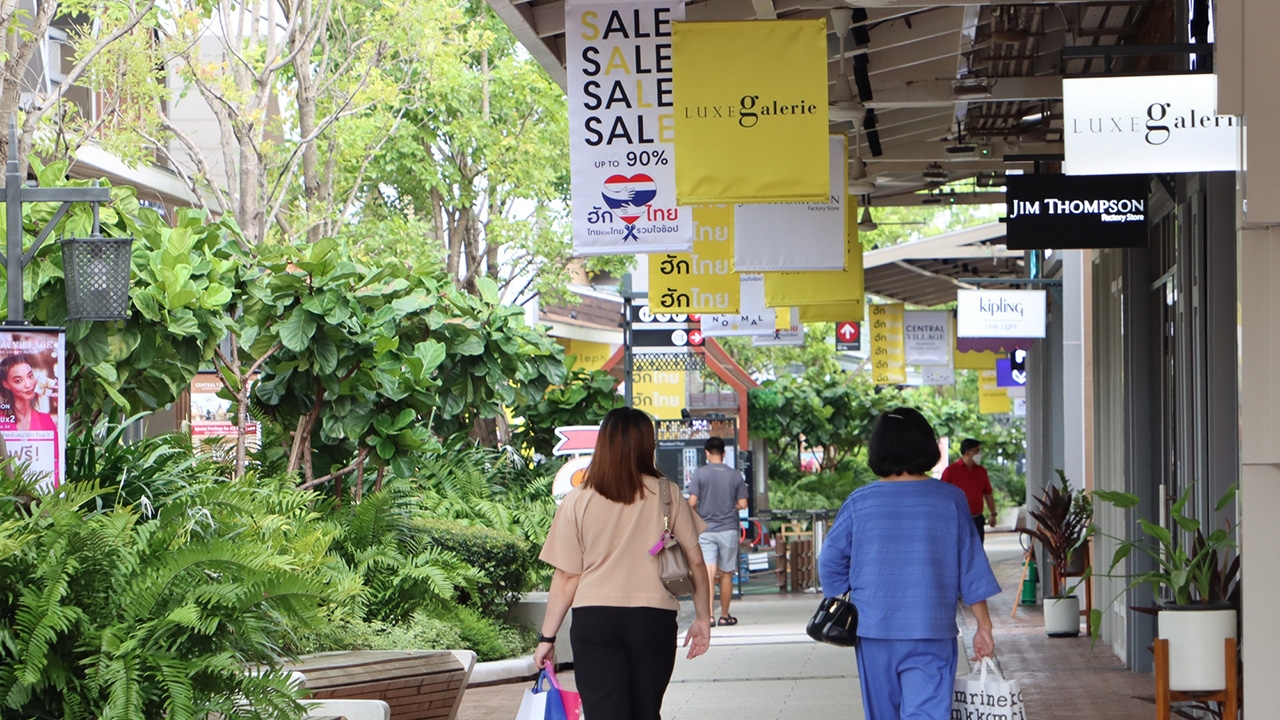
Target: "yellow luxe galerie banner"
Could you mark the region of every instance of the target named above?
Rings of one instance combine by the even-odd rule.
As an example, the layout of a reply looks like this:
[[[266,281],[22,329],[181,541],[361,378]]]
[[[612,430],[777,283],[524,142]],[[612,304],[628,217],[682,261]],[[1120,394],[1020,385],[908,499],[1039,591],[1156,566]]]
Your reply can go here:
[[[679,204],[825,202],[830,194],[828,141],[826,20],[788,21],[672,22],[673,97],[675,106],[676,194]]]
[[[740,303],[740,280],[733,263],[734,245],[733,240],[734,210],[731,205],[693,206],[694,241],[692,253],[649,254],[649,306],[656,312],[727,314],[738,312]]]
[[[789,306],[801,306],[803,314],[805,306],[820,305],[842,305],[842,310],[854,313],[839,318],[835,321],[858,320],[862,318],[864,297],[863,250],[858,237],[857,220],[857,205],[852,196],[846,202],[845,255],[844,270],[785,272],[766,272],[764,289],[766,305],[770,307]]]
[[[903,304],[877,304],[870,307],[872,366],[873,382],[878,385],[894,385],[906,383],[906,370],[903,327],[904,309]]]

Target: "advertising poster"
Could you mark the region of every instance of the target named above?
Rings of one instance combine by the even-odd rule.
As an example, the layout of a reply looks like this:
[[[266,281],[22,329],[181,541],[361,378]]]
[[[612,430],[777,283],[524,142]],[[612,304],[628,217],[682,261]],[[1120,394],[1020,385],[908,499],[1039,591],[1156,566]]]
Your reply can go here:
[[[566,50],[570,132],[571,204],[574,252],[578,255],[686,252],[691,250],[693,219],[688,207],[676,206],[672,44],[672,22],[684,19],[684,3],[670,0],[617,2],[571,0],[565,4]]]
[[[739,277],[740,281],[740,305],[739,312],[734,314],[702,314],[701,319],[701,330],[704,337],[746,336],[770,334],[777,329],[777,310],[766,307],[764,296],[764,275],[757,273],[740,273]]]
[[[877,304],[870,307],[871,341],[871,354],[873,382],[878,385],[899,385],[907,382],[903,329],[904,306],[900,304]]]
[[[734,269],[733,252],[733,208],[727,205],[693,207],[694,230],[693,249],[691,253],[653,253],[648,256],[648,288],[650,305],[655,312],[699,313],[731,313],[739,310],[740,281]]]
[[[904,338],[906,361],[907,365],[939,365],[951,367],[953,341],[951,337],[951,320],[950,313],[946,311],[906,311],[904,317]]]
[[[678,165],[676,169],[677,197],[684,204],[741,203],[826,202],[830,191],[828,149],[828,37],[825,19],[757,21],[674,22],[671,40],[675,70],[674,123]]]
[[[191,411],[190,428],[195,449],[217,452],[221,448],[234,448],[237,434],[236,419],[231,413],[231,400],[222,398],[217,394],[224,388],[216,373],[198,373],[190,385]],[[261,448],[261,434],[259,423],[251,419],[247,423],[247,446],[251,451]]]
[[[0,330],[0,432],[9,456],[29,466],[32,473],[42,476],[38,487],[46,493],[65,482],[65,433],[66,423],[64,401],[66,396],[65,335],[61,328],[24,328],[19,330]]]
[[[858,236],[857,202],[853,196],[846,196],[845,243],[845,258],[843,270],[765,273],[765,300],[769,307],[788,306],[840,305],[849,309],[850,313],[833,320],[837,322],[865,316],[862,307],[865,298],[863,249]]]
[[[1085,176],[1045,175],[1009,175],[1006,182],[1006,245],[1010,250],[1053,249],[1134,248],[1148,246],[1148,233],[1146,207],[1149,179],[1143,175]]]
[[[1045,338],[1047,294],[1042,290],[957,290],[957,337],[962,338]]]

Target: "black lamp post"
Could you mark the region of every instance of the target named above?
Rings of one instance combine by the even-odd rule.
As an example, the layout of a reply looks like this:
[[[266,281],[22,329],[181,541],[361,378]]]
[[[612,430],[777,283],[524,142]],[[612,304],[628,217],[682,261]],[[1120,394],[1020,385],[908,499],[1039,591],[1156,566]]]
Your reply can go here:
[[[7,325],[25,325],[23,287],[23,270],[75,201],[93,203],[93,234],[88,238],[63,240],[63,249],[69,320],[126,320],[129,314],[128,290],[132,238],[102,238],[99,232],[98,210],[100,203],[110,201],[110,189],[95,186],[86,188],[72,187],[46,188],[27,186],[20,171],[16,120],[10,119],[9,153],[2,192],[7,214],[5,253],[0,258],[5,265],[8,305]],[[30,202],[60,202],[61,206],[41,231],[29,249],[23,251],[23,205]]]

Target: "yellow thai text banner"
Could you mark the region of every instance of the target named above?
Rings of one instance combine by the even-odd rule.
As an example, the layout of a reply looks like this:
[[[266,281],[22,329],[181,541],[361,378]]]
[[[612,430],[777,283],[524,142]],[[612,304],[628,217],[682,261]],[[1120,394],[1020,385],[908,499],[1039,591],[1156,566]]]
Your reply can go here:
[[[979,375],[979,410],[981,414],[1007,414],[1012,412],[1013,408],[1011,399],[1006,388],[998,387],[997,374],[995,370],[980,370]]]
[[[898,385],[907,382],[903,328],[904,306],[900,304],[877,304],[870,307],[871,341],[871,354],[873,383],[880,385]]]
[[[675,114],[676,194],[679,204],[825,202],[829,195],[827,57],[826,20],[821,19],[727,22],[672,22],[673,97]]]
[[[734,245],[733,241],[734,211],[731,205],[693,206],[694,233],[693,252],[649,254],[649,284],[648,288],[650,307],[656,312],[725,314],[738,312],[740,304],[740,279],[733,266]]]

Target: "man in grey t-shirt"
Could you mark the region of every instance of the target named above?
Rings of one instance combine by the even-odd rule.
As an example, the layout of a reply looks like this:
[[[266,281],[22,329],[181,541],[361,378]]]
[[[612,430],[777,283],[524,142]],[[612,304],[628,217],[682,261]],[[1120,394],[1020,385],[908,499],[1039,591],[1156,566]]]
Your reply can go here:
[[[737,566],[740,532],[738,510],[748,508],[747,487],[742,474],[725,464],[725,443],[720,437],[710,437],[704,445],[708,463],[694,472],[688,487],[690,505],[706,523],[708,529],[700,535],[700,544],[706,563],[714,596],[717,568],[720,572],[720,593],[721,613],[717,625],[723,626],[736,625],[738,621],[729,612],[732,593],[733,574]]]

